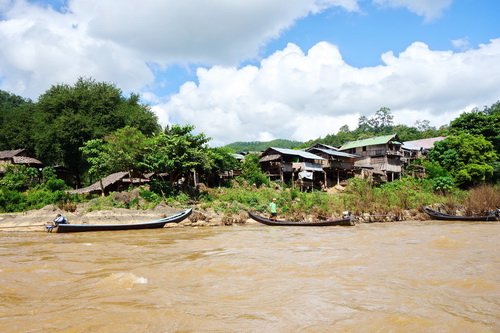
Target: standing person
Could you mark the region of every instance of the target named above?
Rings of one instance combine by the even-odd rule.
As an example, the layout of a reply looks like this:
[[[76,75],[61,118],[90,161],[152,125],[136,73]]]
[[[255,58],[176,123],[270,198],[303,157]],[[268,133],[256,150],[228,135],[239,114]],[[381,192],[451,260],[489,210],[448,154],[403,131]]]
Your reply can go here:
[[[60,214],[57,214],[56,218],[53,221],[53,226],[58,226],[60,224],[67,224],[68,222],[66,217]]]
[[[272,220],[276,221],[277,219],[277,213],[276,198],[273,198],[272,202],[269,204],[269,208],[270,214],[269,219]]]

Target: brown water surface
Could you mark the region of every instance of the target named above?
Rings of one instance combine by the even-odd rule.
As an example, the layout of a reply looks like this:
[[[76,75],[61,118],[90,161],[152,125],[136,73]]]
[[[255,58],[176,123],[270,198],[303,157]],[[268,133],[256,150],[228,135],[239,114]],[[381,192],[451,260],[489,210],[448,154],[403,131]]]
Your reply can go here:
[[[404,223],[362,224],[352,227],[270,227],[256,224],[230,227],[188,228],[154,230],[50,234],[42,232],[0,232],[0,332],[331,332],[500,332],[500,223],[484,223],[402,222]]]

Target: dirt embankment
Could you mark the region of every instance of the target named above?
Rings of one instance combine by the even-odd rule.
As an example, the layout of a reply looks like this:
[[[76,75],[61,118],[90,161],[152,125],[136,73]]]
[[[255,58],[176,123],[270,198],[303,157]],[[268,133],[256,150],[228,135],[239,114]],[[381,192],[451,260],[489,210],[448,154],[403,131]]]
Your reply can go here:
[[[50,223],[58,213],[66,216],[70,224],[125,224],[145,222],[151,221],[176,214],[185,210],[188,207],[174,207],[161,203],[154,208],[149,210],[118,208],[103,210],[88,211],[88,204],[80,204],[74,212],[70,212],[62,210],[54,205],[50,205],[38,210],[33,210],[21,213],[10,213],[0,214],[0,231],[44,231],[43,226]],[[193,213],[189,218],[177,225],[167,225],[167,227],[194,226],[208,226],[227,225],[235,223],[254,223],[248,220],[247,215],[242,213],[238,215],[230,216],[225,215],[214,212],[197,210],[194,206]]]

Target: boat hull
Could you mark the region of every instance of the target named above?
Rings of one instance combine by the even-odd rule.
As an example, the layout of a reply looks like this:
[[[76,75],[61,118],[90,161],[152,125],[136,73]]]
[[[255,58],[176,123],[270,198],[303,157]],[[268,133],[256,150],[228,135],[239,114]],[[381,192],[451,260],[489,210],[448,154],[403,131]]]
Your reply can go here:
[[[350,218],[346,218],[333,220],[321,221],[314,222],[296,221],[297,222],[291,221],[284,221],[280,220],[274,221],[264,217],[255,214],[248,211],[249,216],[254,220],[263,224],[273,226],[351,226],[355,225],[354,221]]]
[[[423,206],[423,210],[433,219],[439,220],[454,221],[500,221],[499,217],[495,216],[496,215],[484,216],[460,216],[448,214],[429,209],[430,208],[424,207]]]
[[[64,233],[75,232],[100,231],[125,230],[152,229],[158,228],[162,228],[168,223],[178,223],[184,220],[192,214],[192,208],[185,211],[175,215],[165,218],[149,222],[128,224],[105,224],[101,225],[81,224],[61,224],[55,227],[50,226],[46,226],[48,232]]]

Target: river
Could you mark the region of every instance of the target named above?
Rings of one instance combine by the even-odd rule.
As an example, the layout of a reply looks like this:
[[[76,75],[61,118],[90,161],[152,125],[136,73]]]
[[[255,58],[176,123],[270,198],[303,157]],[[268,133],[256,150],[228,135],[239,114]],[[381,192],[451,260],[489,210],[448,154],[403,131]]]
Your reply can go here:
[[[0,331],[7,332],[364,332],[500,332],[500,224],[483,222],[427,222],[364,223],[351,227],[272,227],[256,224],[217,227],[59,234],[39,232],[0,232]]]

